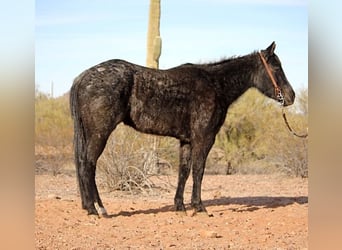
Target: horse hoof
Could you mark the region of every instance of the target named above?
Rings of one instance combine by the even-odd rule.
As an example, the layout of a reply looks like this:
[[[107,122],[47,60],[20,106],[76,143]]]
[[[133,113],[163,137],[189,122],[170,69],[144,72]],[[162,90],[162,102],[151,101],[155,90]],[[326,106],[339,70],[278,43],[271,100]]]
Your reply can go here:
[[[96,207],[92,207],[85,209],[88,211],[88,215],[94,215],[98,216],[99,215],[96,209],[94,208]]]
[[[100,217],[108,218],[109,217],[107,212],[105,208],[103,207],[98,206],[96,202],[95,205],[96,209],[98,212]]]

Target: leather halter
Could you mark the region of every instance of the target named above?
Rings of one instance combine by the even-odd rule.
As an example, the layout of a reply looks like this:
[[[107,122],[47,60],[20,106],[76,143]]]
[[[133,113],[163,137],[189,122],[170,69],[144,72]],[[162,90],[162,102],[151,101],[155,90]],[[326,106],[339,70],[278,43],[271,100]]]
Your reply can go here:
[[[270,78],[275,90],[275,94],[278,100],[281,104],[283,107],[284,105],[284,101],[285,101],[282,93],[280,88],[276,82],[268,64],[267,64],[266,60],[262,54],[263,53],[259,52],[259,55],[263,63],[267,73]]]

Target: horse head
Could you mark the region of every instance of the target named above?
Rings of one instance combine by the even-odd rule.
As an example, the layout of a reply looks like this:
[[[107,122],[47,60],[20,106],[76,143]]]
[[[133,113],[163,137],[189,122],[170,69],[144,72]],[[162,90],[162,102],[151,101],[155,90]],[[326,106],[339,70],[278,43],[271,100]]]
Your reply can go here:
[[[281,65],[280,59],[274,52],[276,45],[274,41],[268,48],[259,52],[260,61],[261,63],[258,80],[256,81],[255,86],[258,89],[264,94],[269,97],[282,103],[283,106],[287,106],[293,104],[295,97],[295,93],[292,87],[286,77]]]

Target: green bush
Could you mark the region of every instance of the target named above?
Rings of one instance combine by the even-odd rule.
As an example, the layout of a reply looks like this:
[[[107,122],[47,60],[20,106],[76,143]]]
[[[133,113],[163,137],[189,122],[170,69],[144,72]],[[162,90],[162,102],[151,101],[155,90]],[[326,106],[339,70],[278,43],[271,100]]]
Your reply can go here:
[[[278,104],[262,95],[256,90],[253,89],[248,91],[230,108],[223,126],[217,136],[213,152],[221,151],[222,157],[214,161],[209,157],[209,164],[208,168],[215,168],[218,161],[220,162],[219,166],[226,166],[230,165],[232,169],[230,172],[249,173],[264,173],[283,172],[289,175],[307,177],[307,148],[308,138],[303,139],[296,137],[288,131],[282,117],[282,109]],[[307,91],[301,91],[297,98],[296,105],[290,108],[286,108],[288,120],[296,131],[302,131],[307,132],[308,123],[307,100]],[[214,172],[219,170],[210,170]]]

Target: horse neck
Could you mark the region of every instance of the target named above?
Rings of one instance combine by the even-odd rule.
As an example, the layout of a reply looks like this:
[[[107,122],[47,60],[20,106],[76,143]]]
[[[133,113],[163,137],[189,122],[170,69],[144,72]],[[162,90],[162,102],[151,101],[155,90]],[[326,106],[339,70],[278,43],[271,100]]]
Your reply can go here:
[[[208,64],[206,69],[211,72],[212,76],[219,85],[227,99],[228,105],[235,101],[237,99],[253,85],[258,74],[258,70],[260,63],[258,60],[258,57],[256,53],[252,53],[252,54],[222,61],[218,63]]]

